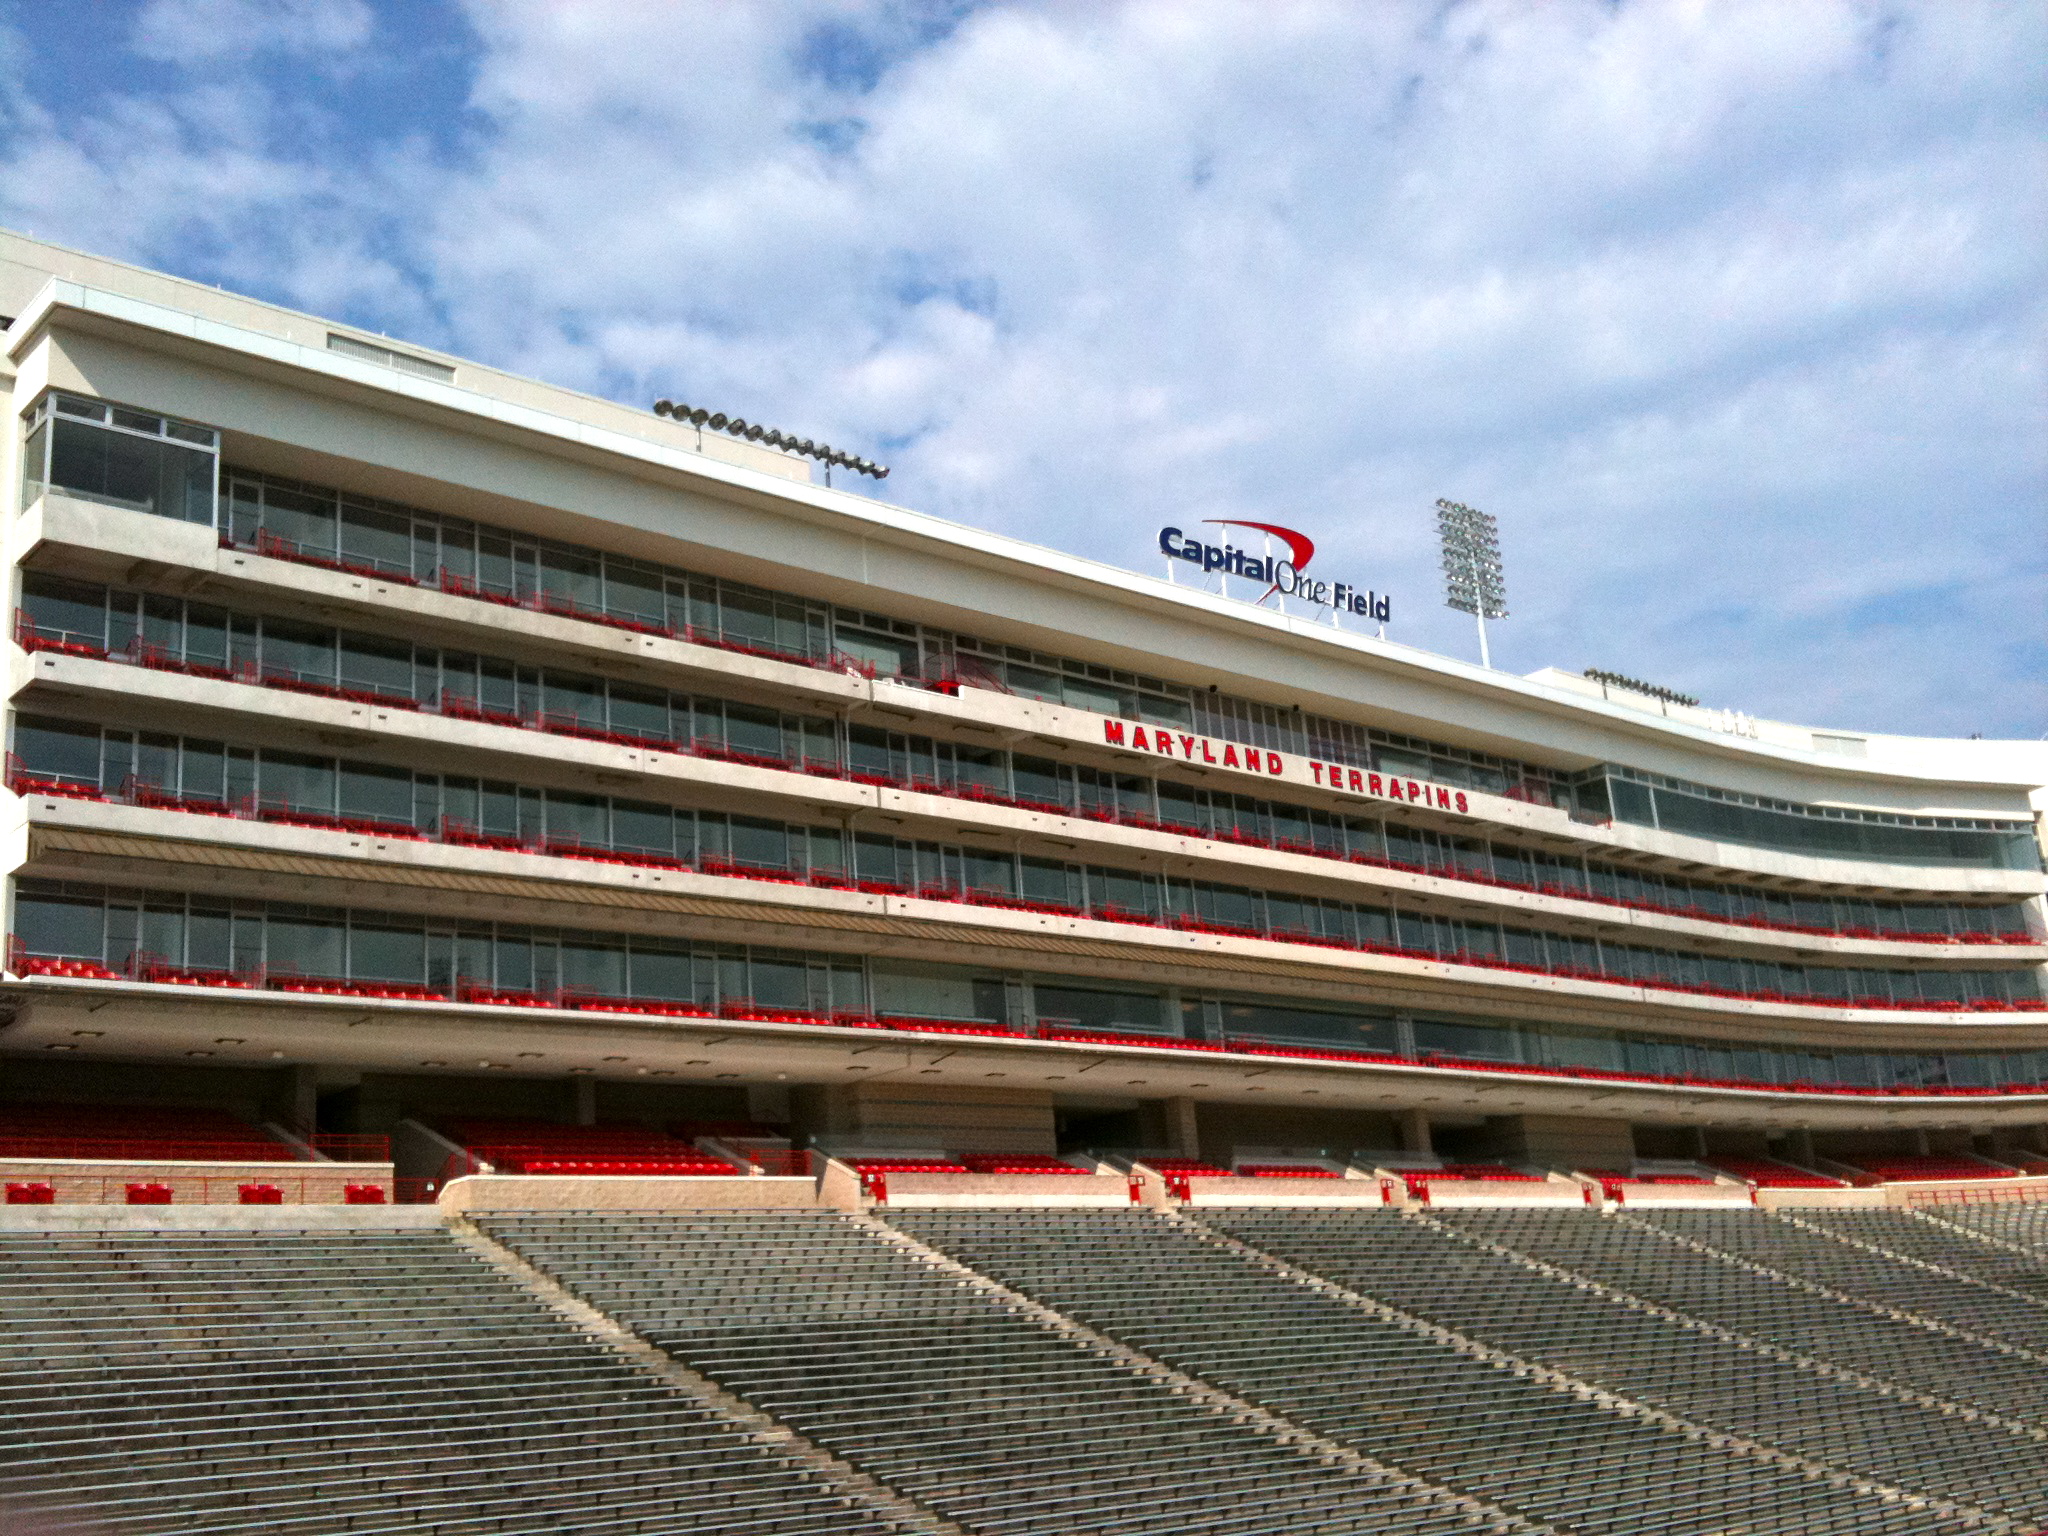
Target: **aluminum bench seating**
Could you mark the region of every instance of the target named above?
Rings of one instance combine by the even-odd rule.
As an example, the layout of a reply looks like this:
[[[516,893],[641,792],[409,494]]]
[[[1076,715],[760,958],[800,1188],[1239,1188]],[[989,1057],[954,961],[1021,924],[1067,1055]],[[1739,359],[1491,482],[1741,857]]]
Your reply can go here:
[[[1657,1316],[1624,1298],[1605,1297],[1568,1278],[1551,1277],[1479,1246],[1477,1239],[1424,1218],[1392,1212],[1300,1211],[1205,1212],[1205,1223],[1329,1280],[1474,1339],[1712,1428],[1721,1429],[1896,1486],[1988,1506],[2019,1518],[2048,1521],[2048,1447],[2001,1427],[1941,1413]]]
[[[1791,1280],[1686,1247],[1662,1229],[1640,1224],[1634,1216],[1610,1217],[1589,1210],[1463,1210],[1434,1212],[1436,1219],[1459,1231],[1574,1272],[1647,1301],[1764,1342],[1919,1392],[2048,1428],[2048,1372],[2032,1361],[1965,1338],[1946,1335],[1795,1284]],[[1762,1220],[1762,1213],[1735,1213]]]
[[[49,1505],[52,1530],[85,1529],[101,1518],[136,1536],[175,1533],[387,1531],[500,1532],[842,1533],[880,1536],[901,1524],[774,1447],[585,1338],[439,1230],[380,1233],[142,1233],[0,1234],[0,1498],[26,1493]]]
[[[1314,1290],[1185,1224],[1145,1211],[916,1210],[891,1213],[890,1222],[965,1263],[1136,1348],[1418,1476],[1486,1499],[1530,1520],[1584,1533],[1809,1533],[1959,1530],[1963,1527],[1702,1444],[1672,1430],[1580,1400]]]
[[[1762,1212],[1672,1211],[1640,1212],[1642,1221],[1793,1276],[2036,1351],[2048,1352],[2048,1304],[2004,1295],[1984,1285],[1935,1273]]]
[[[2048,1302],[2048,1253],[2016,1252],[1992,1231],[1977,1235],[1948,1224],[1953,1212],[1947,1208],[1933,1213],[1937,1220],[1908,1210],[1880,1210],[1800,1211],[1801,1219],[1843,1238],[1869,1244]]]
[[[2048,1203],[2015,1203],[1942,1205],[1926,1213],[1928,1217],[2001,1242],[2014,1244],[2048,1256]]]
[[[690,1365],[917,1500],[977,1532],[1054,1536],[1085,1533],[1239,1533],[1273,1536],[1299,1531],[1432,1533],[1473,1530],[1471,1520],[1410,1485],[1318,1462],[1211,1411],[951,1275],[906,1254],[856,1220],[826,1211],[492,1215],[486,1229],[596,1305]]]

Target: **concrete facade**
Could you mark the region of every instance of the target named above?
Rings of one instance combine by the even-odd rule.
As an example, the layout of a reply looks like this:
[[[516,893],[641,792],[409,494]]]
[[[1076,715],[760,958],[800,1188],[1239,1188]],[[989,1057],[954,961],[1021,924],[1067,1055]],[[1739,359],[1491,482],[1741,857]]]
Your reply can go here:
[[[79,486],[32,481],[20,432],[7,445],[14,596],[86,583],[144,627],[100,644],[9,649],[10,714],[150,750],[287,755],[426,782],[508,785],[521,807],[590,796],[843,849],[847,879],[705,855],[625,861],[538,834],[462,840],[424,811],[417,834],[248,810],[211,815],[107,781],[85,796],[12,780],[0,826],[12,934],[21,902],[100,901],[105,976],[26,962],[9,967],[0,1095],[11,1063],[290,1070],[294,1108],[336,1130],[371,1131],[489,1103],[568,1124],[770,1122],[825,1147],[1027,1153],[1151,1150],[1227,1164],[1242,1147],[1450,1149],[1539,1167],[1627,1167],[1659,1133],[1754,1134],[1780,1150],[1931,1149],[1930,1135],[2018,1157],[2048,1120],[2048,1012],[2037,1006],[2048,945],[2040,864],[1880,860],[1672,832],[1518,794],[1190,731],[1001,687],[847,665],[836,639],[806,659],[673,626],[600,622],[573,604],[482,600],[459,583],[330,559],[237,532],[224,496],[213,522],[182,522]],[[1954,820],[2039,839],[2048,749],[2034,743],[1925,741],[1728,719],[1553,673],[1511,678],[1361,634],[989,535],[818,484],[794,457],[426,352],[415,370],[380,367],[329,341],[346,327],[0,234],[8,382],[19,415],[72,398],[216,433],[221,471],[418,509],[515,544],[539,540],[777,594],[831,629],[881,621],[1063,662],[1429,744],[1442,762],[1504,759],[1562,783],[1604,766],[1826,814]],[[850,769],[856,731],[953,763],[1047,762],[1072,786],[1143,781],[1212,806],[1228,795],[1460,848],[1470,844],[1814,902],[1999,915],[2000,942],[1868,927],[1749,923],[1425,866],[1059,806],[923,771],[862,777]],[[1024,877],[1252,891],[1260,911],[1394,912],[1406,928],[1481,925],[1513,942],[1671,956],[1670,965],[1950,979],[1969,1007],[1902,1005],[1810,1004],[1778,987],[1684,990],[1582,965],[1507,966],[1485,949],[1307,942],[1292,928],[1130,921],[1102,903],[960,900],[961,871],[1000,857]],[[171,608],[238,638],[322,630],[426,655],[480,658],[538,701],[507,713],[361,689],[281,687],[273,670],[195,665],[148,650]],[[420,935],[419,979],[312,989],[194,985],[199,962],[135,960],[175,899],[181,935],[216,919],[281,933],[308,906]],[[726,718],[777,718],[785,751],[707,752],[690,740],[559,729],[547,690],[571,673],[620,696],[711,699]],[[537,980],[471,985],[470,955],[541,944],[616,951],[620,994]],[[624,1008],[632,948],[688,958],[698,1011]],[[938,879],[856,882],[862,838]],[[895,1015],[878,1001],[892,985],[934,1003]],[[772,970],[798,1001],[748,996]],[[16,1099],[49,1092],[26,1070]]]

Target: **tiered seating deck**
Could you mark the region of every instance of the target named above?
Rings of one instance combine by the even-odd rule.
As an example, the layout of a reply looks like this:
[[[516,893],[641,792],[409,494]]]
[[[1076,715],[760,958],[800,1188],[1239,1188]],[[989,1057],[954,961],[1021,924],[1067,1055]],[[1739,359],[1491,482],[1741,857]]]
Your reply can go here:
[[[0,1439],[0,1507],[34,1506],[36,1531],[120,1531],[125,1536],[303,1532],[617,1533],[656,1530],[674,1536],[901,1536],[898,1521],[753,1432],[594,1344],[437,1229],[323,1233],[274,1229],[231,1232],[0,1233],[0,1381],[8,1430]]]
[[[1852,1182],[1860,1186],[1897,1182],[1976,1180],[2021,1177],[2017,1169],[1969,1154],[1934,1154],[1864,1158],[1852,1165],[1860,1170]]]
[[[1308,1536],[1451,1536],[1478,1528],[1469,1515],[1436,1500],[1429,1489],[1323,1462],[1188,1398],[899,1248],[853,1219],[819,1211],[592,1217],[566,1214],[489,1218],[486,1229],[583,1297],[735,1394],[773,1409],[788,1425],[968,1531],[1033,1536]]]
[[[224,1110],[201,1107],[38,1103],[0,1105],[0,1187],[7,1205],[315,1204],[386,1203],[394,1193],[387,1144],[377,1137],[316,1138],[324,1155],[315,1156]]]
[[[1823,1189],[1847,1187],[1846,1181],[1774,1159],[1755,1157],[1748,1158],[1720,1156],[1711,1160],[1711,1165],[1733,1177],[1742,1179],[1758,1188],[1779,1189]]]
[[[206,1108],[44,1103],[0,1105],[0,1158],[165,1160],[249,1163],[295,1161],[300,1154],[264,1130],[222,1110]]]
[[[1464,1354],[1455,1346],[1271,1272],[1259,1260],[1149,1212],[891,1212],[889,1222],[956,1259],[1167,1364],[1281,1414],[1310,1430],[1517,1514],[1542,1529],[1620,1536],[1744,1531],[1756,1536],[1833,1536],[1917,1527],[1908,1520],[1893,1523],[1882,1499],[1749,1458]],[[1403,1223],[1390,1212],[1223,1212],[1201,1220],[1247,1233],[1266,1222]]]
[[[1327,1212],[1218,1213],[1208,1223],[1302,1268],[1430,1323],[1688,1419],[1900,1488],[1962,1500],[2038,1525],[2048,1513],[2048,1452],[2003,1428],[1924,1406],[1871,1382],[1812,1370],[1794,1360],[1635,1305],[1624,1295],[1590,1289],[1568,1274],[1547,1274],[1480,1245],[1480,1238],[1511,1242],[1517,1233],[1569,1227],[1590,1245],[1603,1236],[1622,1236],[1614,1219],[1589,1211],[1500,1211],[1437,1216]],[[1761,1212],[1745,1212],[1742,1220],[1769,1221]]]
[[[715,1177],[736,1175],[742,1171],[729,1160],[659,1131],[637,1127],[571,1126],[535,1120],[499,1119],[466,1119],[447,1122],[449,1136],[499,1172],[530,1175],[596,1177]]]

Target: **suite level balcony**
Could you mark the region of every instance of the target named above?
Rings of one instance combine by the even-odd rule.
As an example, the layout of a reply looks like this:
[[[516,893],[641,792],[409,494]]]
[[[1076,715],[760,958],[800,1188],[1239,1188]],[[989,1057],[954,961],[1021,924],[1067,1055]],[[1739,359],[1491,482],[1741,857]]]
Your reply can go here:
[[[1107,772],[1142,772],[1239,794],[1283,797],[1320,809],[1373,814],[1449,835],[1479,834],[1656,869],[1872,892],[2036,896],[2048,885],[2039,871],[1943,868],[1783,853],[1616,823],[1597,826],[1553,806],[1382,775],[1330,774],[1326,763],[1168,731],[1164,747],[1133,723],[983,687],[970,666],[938,676],[886,676],[844,655],[778,646],[743,637],[630,622],[560,601],[499,601],[461,580],[422,581],[390,571],[337,568],[345,562],[310,563],[274,542],[263,549],[224,548],[211,528],[82,501],[51,492],[31,506],[14,535],[16,549],[33,567],[255,605],[508,656],[511,660],[580,667],[619,678],[715,689],[775,705],[873,721],[974,746],[1017,744]]]

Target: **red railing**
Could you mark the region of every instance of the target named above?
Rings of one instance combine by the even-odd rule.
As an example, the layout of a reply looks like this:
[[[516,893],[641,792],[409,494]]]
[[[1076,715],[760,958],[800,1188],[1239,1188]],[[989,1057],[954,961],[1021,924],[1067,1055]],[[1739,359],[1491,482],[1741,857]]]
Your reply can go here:
[[[1725,914],[1698,907],[1610,896],[1572,884],[1509,880],[1454,863],[1418,863],[1362,852],[1346,853],[1310,842],[1237,827],[1210,827],[1162,821],[1159,817],[1103,804],[1068,806],[1010,794],[979,784],[899,777],[809,760],[798,763],[780,755],[747,750],[702,737],[685,742],[616,731],[561,712],[522,712],[487,709],[468,696],[444,691],[435,706],[444,716],[772,769],[910,789],[979,803],[1000,805],[1338,861],[1723,925],[1779,932],[1873,940],[1892,943],[2034,945],[2045,941],[2031,932],[1932,934],[1903,930],[1806,925],[1756,914]],[[417,710],[423,706],[411,696],[344,686],[279,670],[230,669],[184,661],[138,643],[133,654],[114,659],[390,708]],[[17,638],[27,647],[109,659],[104,647],[62,632],[39,630],[22,614],[17,616]],[[89,792],[38,781],[32,792],[92,797]],[[1711,993],[1712,986],[1651,982]],[[1067,910],[1061,903],[1046,902],[1032,910]],[[1204,931],[1243,932],[1228,925],[1214,925]],[[758,646],[732,643],[727,649],[760,650]],[[1021,899],[1004,896],[1000,904],[1016,904]]]

